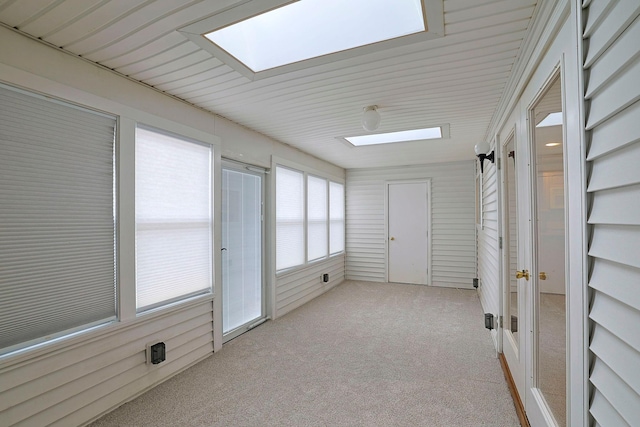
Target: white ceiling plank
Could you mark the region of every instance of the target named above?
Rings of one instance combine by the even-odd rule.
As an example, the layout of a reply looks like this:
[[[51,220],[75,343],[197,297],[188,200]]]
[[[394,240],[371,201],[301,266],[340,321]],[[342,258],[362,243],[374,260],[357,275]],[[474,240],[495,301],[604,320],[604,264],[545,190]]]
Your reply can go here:
[[[20,29],[36,37],[45,37],[52,32],[69,24],[107,1],[108,0],[67,0],[58,4],[54,7],[27,24],[20,27]]]
[[[99,63],[109,68],[116,69],[131,64],[135,63],[141,60],[146,60],[184,42],[184,38],[177,32],[170,32],[170,33],[160,37],[127,53],[117,56],[112,57]]]
[[[37,16],[42,11],[51,5],[55,4],[56,0],[31,0],[27,1],[17,1],[13,3],[9,3],[2,11],[2,21],[9,26],[19,28],[21,24],[29,19],[33,16]]]

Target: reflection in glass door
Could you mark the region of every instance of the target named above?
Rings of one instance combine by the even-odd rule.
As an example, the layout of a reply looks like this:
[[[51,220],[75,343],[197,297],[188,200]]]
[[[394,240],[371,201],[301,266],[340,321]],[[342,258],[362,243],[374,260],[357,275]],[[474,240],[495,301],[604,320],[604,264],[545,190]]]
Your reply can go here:
[[[262,174],[229,167],[224,167],[222,175],[222,294],[223,316],[223,333],[226,341],[244,332],[258,320],[264,318],[263,265],[262,259],[263,233],[262,226],[263,184]]]
[[[534,203],[534,259],[532,283],[534,287],[533,301],[534,315],[534,363],[533,369],[536,380],[533,386],[539,390],[559,426],[566,426],[566,322],[565,279],[565,227],[564,196],[563,143],[563,120],[560,77],[558,75],[550,84],[531,112],[530,121],[534,126],[532,148],[535,159],[533,173]]]

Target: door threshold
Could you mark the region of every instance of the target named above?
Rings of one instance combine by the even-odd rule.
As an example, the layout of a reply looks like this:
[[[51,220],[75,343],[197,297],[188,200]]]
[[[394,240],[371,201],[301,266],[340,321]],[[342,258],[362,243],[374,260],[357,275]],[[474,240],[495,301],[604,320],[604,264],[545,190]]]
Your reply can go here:
[[[521,400],[519,395],[514,381],[503,353],[500,353],[499,356],[500,363],[511,395],[513,400],[517,415],[519,419],[521,427],[530,427],[526,414],[524,406]]]

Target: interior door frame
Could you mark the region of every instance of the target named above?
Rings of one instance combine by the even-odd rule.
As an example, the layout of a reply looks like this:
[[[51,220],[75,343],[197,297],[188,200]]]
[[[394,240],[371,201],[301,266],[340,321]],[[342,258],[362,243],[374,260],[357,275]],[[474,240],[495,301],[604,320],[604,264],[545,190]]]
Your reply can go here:
[[[417,178],[419,179],[399,180],[387,180],[384,185],[385,193],[384,207],[385,217],[385,281],[389,283],[389,189],[390,185],[401,184],[408,184],[425,183],[427,190],[427,282],[425,286],[432,286],[432,229],[431,225],[432,221],[432,205],[431,178]]]
[[[219,286],[220,290],[219,296],[221,312],[220,317],[220,325],[219,327],[222,332],[222,337],[223,343],[228,341],[264,322],[269,318],[269,298],[267,286],[267,263],[266,250],[267,246],[266,219],[267,206],[266,193],[267,184],[266,179],[268,172],[266,169],[228,159],[222,158],[221,165],[221,186],[222,184],[223,170],[230,170],[255,176],[261,177],[261,287],[262,291],[261,312],[261,316],[254,321],[250,321],[225,334],[223,330],[222,305],[224,303],[222,279]],[[220,218],[222,233],[222,214]],[[220,263],[220,274],[222,271],[222,263]],[[222,209],[222,203],[220,203],[220,209]]]

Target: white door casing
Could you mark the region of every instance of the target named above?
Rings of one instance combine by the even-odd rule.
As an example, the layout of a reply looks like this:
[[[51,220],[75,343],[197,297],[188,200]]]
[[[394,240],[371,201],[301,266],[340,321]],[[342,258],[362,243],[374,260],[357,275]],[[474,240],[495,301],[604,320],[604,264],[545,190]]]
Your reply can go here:
[[[406,283],[426,285],[430,284],[429,275],[430,255],[429,216],[430,180],[399,182],[387,182],[387,222],[388,234],[387,238],[388,258],[388,282]]]

